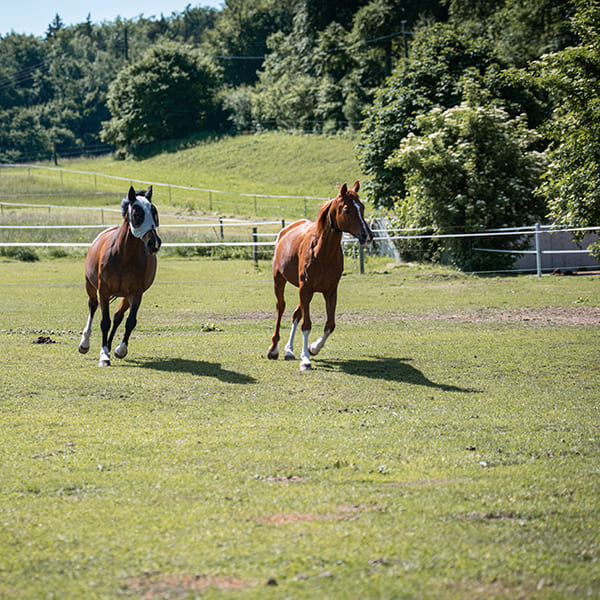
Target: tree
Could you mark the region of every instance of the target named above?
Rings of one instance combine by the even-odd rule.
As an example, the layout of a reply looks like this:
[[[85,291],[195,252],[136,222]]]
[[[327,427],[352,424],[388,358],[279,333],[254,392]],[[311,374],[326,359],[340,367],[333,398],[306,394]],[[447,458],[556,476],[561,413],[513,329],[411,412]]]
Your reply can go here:
[[[263,58],[267,51],[267,40],[271,35],[280,31],[286,34],[291,32],[295,0],[227,0],[226,5],[216,21],[215,28],[207,32],[207,40],[206,51],[217,56],[217,60],[223,70],[223,82],[231,86],[254,84],[258,78],[257,72],[263,64]]]
[[[57,12],[55,16],[49,25],[46,34],[46,39],[50,39],[56,35],[60,31],[64,29],[64,25],[60,16]]]
[[[297,13],[302,24],[302,34],[311,39],[315,39],[320,31],[324,30],[334,21],[346,29],[351,27],[355,15],[359,8],[367,4],[370,0],[297,0],[298,9]]]
[[[502,102],[511,117],[526,113],[532,127],[541,121],[543,113],[541,103],[532,90],[533,86],[522,77],[518,77],[495,58],[491,43],[483,38],[473,38],[466,32],[453,26],[440,23],[420,28],[416,33],[408,60],[401,62],[385,85],[377,91],[372,105],[368,108],[361,132],[361,139],[357,149],[357,156],[362,169],[369,177],[363,187],[365,194],[377,207],[390,208],[405,194],[405,181],[403,169],[399,164],[385,162],[407,135],[418,132],[417,116],[428,113],[433,107],[450,108],[462,102],[465,82],[477,81],[479,86],[489,92],[491,98]]]
[[[46,49],[47,43],[33,36],[12,33],[0,39],[0,108],[6,109],[15,106],[31,106],[41,101],[46,97],[47,91],[44,86],[40,86],[40,75],[50,62],[47,56]]]
[[[502,107],[489,102],[489,97],[469,82],[465,101],[451,109],[433,108],[429,113],[417,117],[418,134],[409,134],[387,161],[389,167],[401,166],[406,175],[406,194],[394,206],[401,228],[415,228],[437,234],[484,232],[489,229],[521,226],[537,219],[544,213],[544,203],[533,193],[545,164],[543,154],[535,149],[539,136],[528,128],[525,117],[512,118]],[[470,238],[448,238],[432,244],[420,244],[431,254],[446,255],[447,260],[465,271],[508,268],[514,261],[515,255],[486,253],[472,250]],[[520,240],[511,237],[491,238],[477,238],[477,246],[515,251],[523,248]]]
[[[510,64],[521,67],[547,53],[558,51],[578,41],[569,25],[569,19],[574,13],[572,3],[564,0],[506,0],[487,22],[489,35],[493,41],[497,55]]]
[[[600,8],[597,3],[584,0],[578,0],[576,14],[572,24],[581,38],[581,44],[544,57],[537,63],[538,81],[549,93],[554,102],[555,109],[547,129],[554,140],[549,153],[551,163],[539,192],[547,199],[551,215],[558,223],[570,227],[586,227],[600,225],[600,86]],[[595,256],[600,259],[600,243],[596,243],[592,249]],[[575,239],[581,239],[585,233],[581,232]]]
[[[462,98],[463,76],[468,69],[472,77],[483,74],[493,61],[490,45],[482,39],[472,39],[462,32],[448,25],[435,24],[419,29],[412,44],[409,59],[400,63],[385,85],[377,91],[373,104],[369,107],[361,132],[361,140],[358,146],[358,159],[362,169],[370,177],[362,188],[376,207],[389,208],[406,193],[402,167],[385,163],[407,135],[417,131],[416,116],[429,112],[435,106],[447,108],[460,104]]]
[[[207,58],[200,56],[198,52],[189,47],[173,43],[149,49],[140,60],[124,68],[110,86],[108,96],[108,105],[112,120],[103,123],[102,139],[123,148],[131,145],[184,137],[202,129],[208,129],[215,125],[214,117],[217,111],[215,95],[219,80],[218,68]]]
[[[48,158],[52,152],[46,132],[40,123],[39,108],[16,107],[5,111],[0,111],[0,162],[10,163],[14,162],[36,160],[41,157]]]
[[[297,129],[310,131],[314,125],[315,117],[317,81],[311,71],[310,56],[301,50],[306,39],[287,36],[280,32],[270,37],[268,44],[271,51],[266,57],[263,71],[259,73],[259,79],[252,94],[252,118],[257,128],[280,129]]]
[[[363,7],[355,14],[353,24],[353,34],[363,43],[360,47],[360,55],[369,54],[378,58],[375,64],[379,67],[379,72],[375,75],[378,85],[383,81],[383,75],[387,76],[391,75],[393,57],[404,57],[411,31],[420,18],[429,18],[433,16],[436,20],[445,20],[448,16],[438,0],[422,0],[418,2],[407,2],[403,0],[372,0],[367,5]]]

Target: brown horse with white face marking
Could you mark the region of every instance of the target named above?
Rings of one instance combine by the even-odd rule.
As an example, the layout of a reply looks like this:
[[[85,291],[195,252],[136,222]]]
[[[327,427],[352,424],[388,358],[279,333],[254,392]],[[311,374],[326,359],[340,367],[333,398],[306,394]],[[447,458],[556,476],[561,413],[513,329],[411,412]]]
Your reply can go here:
[[[277,317],[275,331],[266,356],[270,359],[277,359],[279,355],[280,325],[285,306],[284,291],[287,281],[299,288],[300,301],[293,314],[291,334],[285,348],[285,360],[294,360],[293,341],[297,327],[302,317],[303,349],[301,355],[300,370],[311,369],[310,355],[316,355],[322,348],[326,340],[335,328],[335,314],[338,284],[343,271],[342,233],[346,232],[357,238],[362,245],[372,240],[372,233],[364,218],[364,207],[358,196],[359,186],[358,180],[350,191],[344,183],[337,197],[323,204],[315,222],[304,220],[293,223],[282,230],[277,239],[273,263],[274,288],[276,297]],[[325,298],[327,318],[323,335],[314,344],[308,345],[308,338],[312,327],[309,310],[310,303],[315,292],[321,292]]]
[[[147,191],[136,192],[131,186],[127,195],[120,203],[124,220],[122,225],[110,228],[99,234],[92,244],[86,258],[85,267],[86,290],[88,294],[89,315],[79,346],[79,352],[87,353],[89,349],[92,321],[99,304],[101,308],[102,349],[100,355],[99,366],[110,366],[110,350],[116,330],[124,318],[125,312],[129,309],[125,332],[122,342],[114,350],[115,357],[122,358],[126,357],[129,338],[137,322],[137,314],[143,294],[154,281],[157,265],[156,255],[161,245],[161,241],[157,234],[158,220],[157,210],[151,202],[152,190],[151,185]],[[112,330],[108,303],[115,297],[121,297],[122,300],[115,314]]]

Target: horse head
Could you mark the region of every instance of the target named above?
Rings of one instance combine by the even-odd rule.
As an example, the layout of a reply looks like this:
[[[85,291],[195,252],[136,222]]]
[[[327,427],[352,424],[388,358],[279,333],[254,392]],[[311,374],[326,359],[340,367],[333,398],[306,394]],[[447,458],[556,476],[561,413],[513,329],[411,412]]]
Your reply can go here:
[[[141,240],[149,254],[156,254],[160,248],[162,242],[156,230],[159,225],[158,213],[151,201],[152,193],[152,186],[149,186],[147,191],[142,191],[136,192],[133,187],[130,187],[128,194],[121,202],[122,214],[128,221],[130,230],[133,236]]]
[[[335,232],[346,232],[357,238],[362,245],[371,242],[374,235],[364,219],[364,206],[360,200],[358,195],[359,187],[359,181],[356,181],[352,189],[350,191],[344,182],[337,197],[331,201],[329,208],[329,226]]]

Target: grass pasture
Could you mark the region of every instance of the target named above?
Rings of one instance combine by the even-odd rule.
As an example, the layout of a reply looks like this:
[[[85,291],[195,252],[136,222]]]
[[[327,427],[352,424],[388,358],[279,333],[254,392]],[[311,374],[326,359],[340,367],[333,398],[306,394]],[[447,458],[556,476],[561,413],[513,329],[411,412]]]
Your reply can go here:
[[[318,136],[265,133],[205,140],[188,147],[175,147],[170,151],[142,158],[119,161],[110,156],[91,159],[62,160],[57,168],[46,163],[43,169],[26,167],[0,169],[0,201],[18,196],[21,202],[48,202],[47,196],[54,196],[50,203],[57,204],[102,206],[116,197],[118,203],[132,182],[136,189],[144,183],[154,183],[154,201],[162,214],[167,205],[181,212],[212,216],[270,219],[314,217],[323,198],[334,197],[342,184],[364,179],[354,155],[358,138],[354,135]]]
[[[97,368],[100,330],[96,320],[89,355],[78,355],[77,346],[87,313],[81,256],[26,263],[0,258],[0,430],[0,597],[5,599],[345,598],[592,598],[600,595],[600,359],[600,279],[595,276],[476,278],[438,269],[388,265],[383,259],[367,258],[366,275],[358,275],[349,261],[340,286],[337,329],[308,373],[300,373],[297,363],[265,360],[274,320],[274,300],[267,261],[255,269],[251,261],[159,257],[158,280],[145,296],[127,358],[106,369]],[[315,333],[324,326],[323,301],[317,297],[313,310]],[[296,290],[288,289],[288,319],[296,299]]]

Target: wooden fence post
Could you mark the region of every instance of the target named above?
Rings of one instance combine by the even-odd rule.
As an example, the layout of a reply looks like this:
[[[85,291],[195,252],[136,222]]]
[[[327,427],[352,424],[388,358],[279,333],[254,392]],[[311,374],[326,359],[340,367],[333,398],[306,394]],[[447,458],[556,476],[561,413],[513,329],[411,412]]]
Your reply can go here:
[[[540,224],[536,222],[535,227],[535,242],[536,260],[537,274],[538,278],[541,278],[542,270],[541,266],[542,258],[542,253],[540,247],[540,240],[539,236],[540,232]]]

